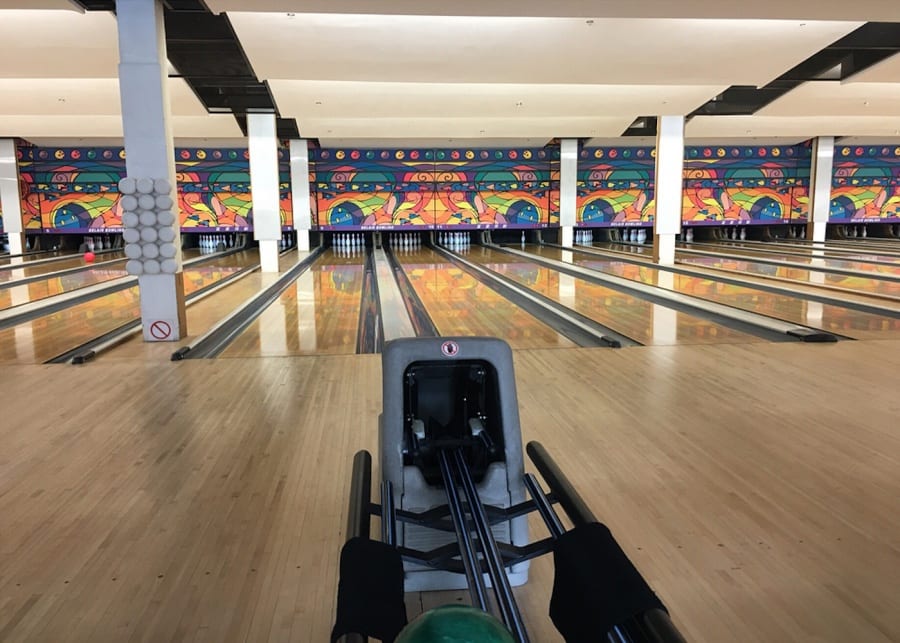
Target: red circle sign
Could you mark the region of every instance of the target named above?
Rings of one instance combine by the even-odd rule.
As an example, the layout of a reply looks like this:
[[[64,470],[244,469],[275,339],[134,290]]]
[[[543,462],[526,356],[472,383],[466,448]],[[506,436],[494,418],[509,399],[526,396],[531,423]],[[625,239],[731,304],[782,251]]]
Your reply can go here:
[[[170,337],[172,329],[170,324],[165,321],[155,321],[150,326],[149,331],[152,337],[158,340],[164,340]]]
[[[443,354],[448,357],[453,357],[457,355],[459,351],[459,346],[456,342],[452,341],[445,341],[441,346],[441,350]]]

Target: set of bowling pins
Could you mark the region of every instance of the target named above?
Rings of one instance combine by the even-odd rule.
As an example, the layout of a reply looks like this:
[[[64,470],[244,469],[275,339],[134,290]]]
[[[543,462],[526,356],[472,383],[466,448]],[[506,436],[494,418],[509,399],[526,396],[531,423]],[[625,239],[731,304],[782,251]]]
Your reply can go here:
[[[849,237],[854,238],[858,237],[865,238],[867,237],[867,228],[866,224],[861,226],[854,226],[846,228],[846,236]]]
[[[279,245],[282,250],[290,248],[295,245],[294,232],[288,231],[283,233]]]
[[[806,226],[789,226],[788,231],[788,238],[795,239],[805,239],[806,235]]]
[[[199,246],[202,254],[214,253],[220,243],[228,247],[234,247],[236,242],[236,234],[214,234],[210,235],[206,234],[201,234],[199,237]]]
[[[693,242],[694,238],[694,233],[693,228],[685,228],[684,227],[682,237],[685,242],[689,243]]]
[[[453,248],[468,248],[471,244],[471,240],[468,232],[438,232],[438,242],[443,245]]]
[[[418,249],[422,247],[422,240],[419,233],[390,233],[388,240],[392,249],[396,250],[411,249]]]
[[[647,231],[643,228],[632,228],[624,233],[624,240],[628,242],[642,244],[646,242],[647,238]]]
[[[583,245],[593,245],[593,230],[579,230],[581,229],[575,231],[575,243]]]
[[[365,247],[365,239],[363,233],[341,233],[333,235],[332,248],[347,249],[361,249]]]
[[[111,239],[108,235],[104,237],[96,236],[98,237],[84,237],[84,243],[90,252],[95,252],[106,249],[110,249],[114,246]]]
[[[746,228],[740,227],[726,228],[726,237],[731,240],[746,240]]]

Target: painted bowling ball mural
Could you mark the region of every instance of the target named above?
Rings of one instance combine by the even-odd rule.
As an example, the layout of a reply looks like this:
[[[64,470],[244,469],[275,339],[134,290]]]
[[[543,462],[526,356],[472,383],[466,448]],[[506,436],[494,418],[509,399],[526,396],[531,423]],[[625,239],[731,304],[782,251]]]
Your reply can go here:
[[[353,202],[346,201],[332,207],[327,214],[327,224],[334,226],[360,226],[364,218],[361,208]]]
[[[529,201],[520,199],[509,204],[506,213],[506,218],[509,223],[515,224],[538,225],[540,222],[540,212],[537,206],[533,203]]]
[[[782,204],[770,197],[764,196],[756,200],[752,205],[749,211],[750,218],[754,220],[768,221],[781,220],[783,217],[783,211]]]
[[[616,210],[613,204],[605,198],[601,197],[593,200],[585,204],[581,213],[581,221],[586,224],[593,223],[611,222],[615,219]]]
[[[57,208],[53,213],[52,222],[52,226],[56,228],[86,228],[90,227],[92,220],[91,214],[81,205],[77,203],[70,203]]]

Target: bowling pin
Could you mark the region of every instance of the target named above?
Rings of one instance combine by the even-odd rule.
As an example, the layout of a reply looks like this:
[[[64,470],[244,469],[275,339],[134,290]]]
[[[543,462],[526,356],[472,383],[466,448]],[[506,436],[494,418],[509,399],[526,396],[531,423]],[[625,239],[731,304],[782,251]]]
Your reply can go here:
[[[867,236],[867,227],[868,226],[864,225],[862,227],[862,232],[861,236],[864,238],[868,237]]]
[[[740,240],[744,241],[745,239],[746,241],[746,228],[741,228],[740,231]]]

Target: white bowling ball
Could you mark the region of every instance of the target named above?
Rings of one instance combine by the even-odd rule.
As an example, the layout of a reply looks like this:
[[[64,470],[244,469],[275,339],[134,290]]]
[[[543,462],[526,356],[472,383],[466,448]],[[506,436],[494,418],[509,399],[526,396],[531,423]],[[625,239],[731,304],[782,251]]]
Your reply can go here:
[[[136,184],[136,188],[138,193],[143,194],[149,194],[153,192],[154,184],[153,180],[149,178],[138,178]]]
[[[141,275],[144,271],[144,267],[142,262],[138,260],[134,259],[126,262],[126,270],[128,274],[133,275]]]
[[[130,194],[121,197],[120,203],[123,210],[126,211],[132,211],[137,209],[138,203],[138,199],[134,196]]]
[[[127,228],[123,230],[122,237],[126,244],[131,243],[136,243],[141,240],[141,235],[138,229],[134,228]]]
[[[142,246],[142,254],[144,258],[149,259],[156,259],[159,255],[159,247],[153,243],[149,243]]]
[[[156,229],[152,227],[146,227],[141,229],[140,234],[141,240],[149,243],[156,242],[158,238],[158,234]]]
[[[122,223],[125,228],[135,228],[139,225],[140,221],[139,216],[134,211],[131,211],[123,213],[122,218]]]
[[[149,194],[141,194],[138,199],[138,204],[141,209],[147,210],[151,210],[155,208],[155,200],[153,196]]]
[[[119,192],[126,195],[132,195],[136,190],[136,182],[134,178],[130,177],[123,177],[118,184]]]
[[[160,263],[155,259],[148,259],[143,262],[143,269],[146,274],[159,274],[161,269]]]
[[[124,251],[125,256],[130,259],[139,259],[142,255],[142,249],[140,245],[136,243],[130,243],[125,246]]]
[[[153,190],[157,195],[166,195],[170,194],[171,190],[171,185],[168,179],[163,178],[159,178],[154,181],[154,185]]]
[[[152,226],[156,225],[158,219],[155,211],[151,210],[142,210],[139,218],[141,225],[146,226]]]
[[[176,259],[170,258],[162,261],[160,265],[161,265],[161,271],[166,274],[175,274],[177,270],[177,264]]]
[[[159,253],[161,257],[167,258],[171,258],[175,257],[177,249],[173,243],[163,243],[159,249]]]
[[[171,226],[175,221],[175,215],[171,211],[165,210],[157,213],[157,220],[160,225],[167,226]]]

